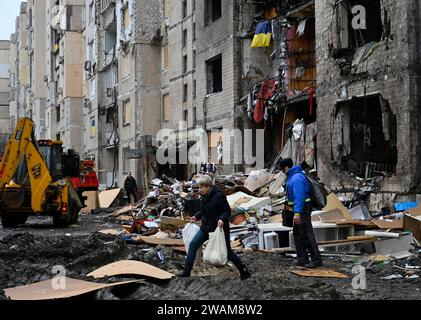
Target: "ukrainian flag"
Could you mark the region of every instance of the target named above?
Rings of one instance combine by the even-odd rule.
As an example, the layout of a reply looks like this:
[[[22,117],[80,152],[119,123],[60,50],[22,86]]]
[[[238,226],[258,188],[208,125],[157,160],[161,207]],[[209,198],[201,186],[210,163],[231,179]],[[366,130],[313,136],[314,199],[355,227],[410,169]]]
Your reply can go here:
[[[271,39],[272,35],[272,28],[270,19],[257,24],[255,35],[252,42],[251,46],[252,48],[261,47],[266,47],[270,46]]]

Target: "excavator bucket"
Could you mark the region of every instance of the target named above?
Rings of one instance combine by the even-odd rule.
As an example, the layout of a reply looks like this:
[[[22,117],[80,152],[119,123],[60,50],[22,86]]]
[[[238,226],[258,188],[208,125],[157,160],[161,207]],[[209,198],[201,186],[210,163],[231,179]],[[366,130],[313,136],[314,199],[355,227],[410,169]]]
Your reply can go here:
[[[10,192],[10,191],[1,193],[1,200],[4,204],[7,207],[11,209],[16,209],[20,207],[24,204],[24,188],[16,189],[16,191],[14,192]]]

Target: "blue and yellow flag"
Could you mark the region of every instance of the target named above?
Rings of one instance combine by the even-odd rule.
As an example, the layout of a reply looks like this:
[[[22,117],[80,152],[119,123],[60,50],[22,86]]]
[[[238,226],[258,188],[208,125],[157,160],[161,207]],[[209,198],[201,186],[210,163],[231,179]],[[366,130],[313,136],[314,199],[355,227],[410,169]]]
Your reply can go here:
[[[252,42],[251,46],[252,48],[259,47],[266,47],[270,46],[271,39],[272,35],[272,28],[270,19],[265,21],[261,22],[260,21],[257,25],[255,35]]]

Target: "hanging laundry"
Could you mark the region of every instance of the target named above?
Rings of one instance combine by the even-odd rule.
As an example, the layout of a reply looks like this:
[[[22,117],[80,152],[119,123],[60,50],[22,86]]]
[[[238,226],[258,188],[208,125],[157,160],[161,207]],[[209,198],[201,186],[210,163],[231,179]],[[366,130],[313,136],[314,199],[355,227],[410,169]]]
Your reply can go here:
[[[272,28],[270,19],[265,21],[261,22],[260,21],[257,25],[255,35],[252,42],[251,46],[252,48],[261,47],[266,47],[270,46],[271,39],[272,35]]]
[[[265,11],[264,15],[265,19],[270,20],[271,20],[277,17],[278,16],[278,12],[276,7],[274,7],[269,10]]]
[[[305,32],[305,30],[307,19],[305,19],[300,21],[297,29],[297,33],[299,37],[303,36]]]
[[[272,97],[276,89],[276,84],[275,80],[267,80],[263,82],[259,92],[258,98],[255,109],[254,114],[254,119],[257,124],[258,124],[263,120],[265,112],[265,108],[267,101],[268,100]]]
[[[312,115],[313,110],[314,98],[315,91],[314,88],[311,88],[309,92],[309,102],[310,110],[309,114]]]

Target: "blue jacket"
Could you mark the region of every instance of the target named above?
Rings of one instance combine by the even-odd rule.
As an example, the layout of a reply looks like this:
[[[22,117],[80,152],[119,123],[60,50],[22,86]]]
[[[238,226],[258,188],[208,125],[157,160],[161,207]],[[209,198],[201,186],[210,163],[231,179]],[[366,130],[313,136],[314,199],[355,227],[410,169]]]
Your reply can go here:
[[[303,213],[305,203],[311,203],[310,198],[310,187],[306,177],[305,176],[300,165],[298,165],[291,168],[287,173],[287,194],[288,204],[294,208],[294,213]]]

